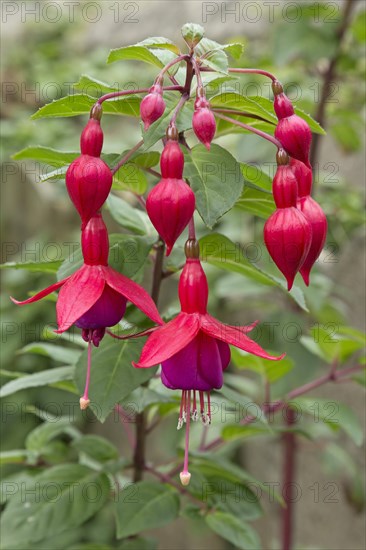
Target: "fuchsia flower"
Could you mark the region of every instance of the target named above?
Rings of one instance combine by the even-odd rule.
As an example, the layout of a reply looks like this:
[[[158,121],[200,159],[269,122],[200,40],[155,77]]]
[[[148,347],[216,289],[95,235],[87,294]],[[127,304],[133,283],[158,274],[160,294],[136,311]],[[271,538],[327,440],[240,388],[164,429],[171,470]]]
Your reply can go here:
[[[163,384],[170,389],[182,389],[182,394],[178,430],[187,422],[187,435],[184,468],[180,478],[184,485],[189,484],[188,458],[189,419],[198,420],[196,391],[199,397],[199,408],[202,421],[206,424],[211,423],[210,390],[221,388],[223,383],[223,373],[230,361],[230,344],[257,356],[267,359],[278,360],[284,356],[276,357],[270,355],[246,335],[257,323],[244,327],[237,327],[222,324],[207,313],[208,291],[207,279],[199,259],[199,246],[197,240],[187,240],[185,248],[187,259],[179,281],[179,297],[181,305],[181,311],[176,318],[151,333],[142,351],[140,359],[135,366],[139,368],[148,368],[161,363],[162,371],[161,376]],[[207,407],[204,398],[205,391],[207,396]]]
[[[167,246],[167,256],[169,255],[177,239],[188,224],[193,215],[195,208],[195,196],[191,188],[183,179],[184,156],[177,142],[174,140],[169,139],[166,144],[162,153],[160,162],[162,178],[159,182],[150,192],[147,198],[146,205],[147,212],[152,223],[159,234],[163,239]]]
[[[300,269],[300,272],[307,287],[310,282],[310,273],[313,266],[323,249],[326,238],[327,230],[327,220],[323,210],[317,202],[310,196],[312,185],[312,170],[298,160],[291,159],[291,168],[297,180],[298,186],[298,192],[297,207],[309,222],[312,228],[312,239],[310,248],[306,257]]]
[[[195,108],[192,121],[192,125],[194,132],[196,136],[205,146],[209,150],[212,141],[215,135],[216,129],[216,123],[215,118],[210,108],[209,102],[203,97],[198,97],[195,103]]]
[[[296,178],[288,162],[288,156],[282,149],[277,155],[278,167],[273,182],[273,195],[277,209],[267,221],[264,227],[264,241],[271,257],[279,269],[287,279],[289,291],[292,287],[296,274],[302,266],[309,252],[312,240],[312,228],[310,223],[301,211],[297,209],[298,186]]]
[[[66,185],[68,193],[82,220],[84,227],[92,217],[97,213],[107,198],[112,185],[113,176],[111,170],[105,162],[100,158],[103,142],[103,132],[100,126],[101,108],[99,105],[99,109],[94,108],[91,114],[91,117],[81,135],[80,143],[81,155],[71,163],[66,173]]]
[[[61,288],[57,300],[56,308],[58,328],[57,333],[61,333],[67,330],[74,324],[82,329],[83,339],[97,346],[104,335],[106,327],[114,326],[121,320],[125,312],[127,300],[131,302],[157,324],[164,324],[150,295],[139,285],[108,266],[108,255],[109,247],[107,230],[100,213],[92,217],[82,233],[82,250],[84,258],[84,264],[72,275],[48,287],[30,298],[21,302],[11,298],[13,302],[19,305],[24,305],[38,301],[56,290]],[[81,407],[85,408],[89,405],[88,390],[90,374],[90,358],[89,356],[87,376],[87,382],[84,394],[80,401]]]
[[[148,94],[142,99],[140,106],[140,114],[141,118],[144,123],[144,130],[146,131],[150,126],[154,122],[160,118],[164,112],[166,107],[165,102],[163,98],[163,91],[161,85],[155,83],[151,88]]]

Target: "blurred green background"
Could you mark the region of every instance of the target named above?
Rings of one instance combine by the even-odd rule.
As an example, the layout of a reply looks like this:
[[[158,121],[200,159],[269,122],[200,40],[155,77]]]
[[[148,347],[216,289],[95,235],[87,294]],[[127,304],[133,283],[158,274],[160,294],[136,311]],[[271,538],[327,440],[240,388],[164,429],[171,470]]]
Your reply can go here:
[[[2,2],[2,103],[1,107],[2,201],[2,262],[63,260],[78,239],[79,221],[60,182],[38,182],[43,168],[32,161],[14,162],[11,155],[29,145],[43,145],[65,150],[76,150],[86,117],[34,120],[29,118],[39,107],[72,91],[72,85],[84,73],[124,89],[149,86],[157,72],[153,67],[133,61],[105,65],[109,49],[138,42],[149,36],[165,36],[181,44],[180,27],[192,20],[205,26],[207,36],[220,42],[241,41],[245,47],[239,66],[260,67],[274,72],[284,84],[290,98],[325,127],[328,136],[319,138],[314,155],[315,193],[329,220],[327,245],[318,263],[311,288],[305,290],[310,316],[305,316],[283,296],[245,280],[239,275],[207,268],[211,286],[211,308],[223,321],[260,319],[286,326],[291,322],[305,334],[311,326],[349,326],[364,330],[364,162],[365,21],[364,2],[355,0],[347,22],[343,21],[347,2],[254,2],[205,2],[179,1],[96,2],[78,1],[73,8],[68,2],[39,2],[32,13],[33,2]],[[303,491],[296,510],[296,539],[299,548],[364,549],[361,486],[358,476],[363,467],[364,451],[346,440],[340,440],[355,467],[356,476],[342,475],[326,461],[324,469],[311,441],[301,440],[298,482]],[[45,328],[55,323],[53,306],[43,302],[20,310],[10,303],[8,295],[25,296],[30,288],[42,288],[51,282],[52,276],[17,270],[2,271],[2,370],[32,373],[53,366],[55,358],[18,351],[28,343],[41,340]],[[3,405],[2,450],[23,449],[26,435],[40,422],[35,415],[20,414],[25,403],[40,407],[51,402],[62,408],[64,393],[58,389],[36,389],[18,393]],[[310,380],[324,369],[324,364],[301,345],[296,331],[286,336],[278,330],[273,343],[269,330],[260,342],[288,353],[296,362],[296,367],[273,387],[275,395]],[[279,444],[254,439],[239,448],[238,459],[256,478],[275,483],[280,479]],[[189,532],[183,520],[154,533],[160,548],[227,548],[221,540],[193,523]],[[217,140],[239,160],[266,166],[270,174],[274,148],[251,135],[230,135]],[[236,209],[220,223],[219,230],[243,245],[256,242],[262,250],[262,220]],[[126,150],[142,138],[139,123],[132,118],[110,117],[104,121],[106,153]],[[113,539],[110,514],[107,509],[67,541],[53,542],[41,548],[68,548],[82,540],[109,544]],[[318,395],[347,403],[363,419],[365,397],[361,387],[341,384],[319,390]],[[267,515],[255,523],[266,548],[278,548],[279,510],[267,502]],[[103,425],[76,418],[77,423],[90,433],[102,434],[114,441],[124,456],[127,447],[119,425],[112,420]],[[270,96],[270,87],[259,78],[247,77],[241,79],[242,92]],[[151,456],[163,457],[170,447],[160,430],[151,441]],[[162,307],[168,307],[176,293],[176,281],[168,280],[162,292]],[[326,502],[326,484],[337,479],[337,503]],[[62,444],[54,446],[51,462],[70,456]],[[322,106],[322,92],[333,62],[335,66],[329,82],[329,96]],[[19,467],[6,465],[4,475],[11,475]],[[320,486],[320,497],[316,503],[313,490],[308,487]],[[106,215],[110,229],[118,228]],[[199,235],[208,232],[199,224]]]

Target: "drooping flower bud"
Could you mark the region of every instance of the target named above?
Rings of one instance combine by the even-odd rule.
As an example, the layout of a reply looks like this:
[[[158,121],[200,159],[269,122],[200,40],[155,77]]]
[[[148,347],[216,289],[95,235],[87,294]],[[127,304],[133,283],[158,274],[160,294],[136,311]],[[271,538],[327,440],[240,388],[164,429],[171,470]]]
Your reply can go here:
[[[215,118],[209,106],[209,102],[203,97],[198,97],[195,103],[195,110],[193,115],[192,124],[193,129],[196,136],[205,146],[209,150],[216,131],[216,123]]]
[[[81,238],[82,252],[85,264],[90,265],[108,265],[109,241],[107,229],[100,213],[98,213],[92,217],[84,228],[83,227]]]
[[[271,257],[288,282],[288,291],[292,287],[295,276],[301,267],[310,249],[312,237],[311,225],[300,211],[296,208],[297,202],[297,181],[290,166],[288,157],[284,151],[280,150],[277,155],[278,167],[273,182],[273,195],[277,209],[266,222],[264,229],[264,241]]]
[[[100,125],[100,121],[92,118],[90,118],[88,122],[81,135],[80,142],[81,153],[84,155],[89,155],[95,157],[99,157],[101,153],[103,144],[103,132]]]
[[[289,207],[276,210],[267,221],[264,228],[264,238],[266,246],[273,260],[279,269],[287,279],[288,286],[288,290],[292,289],[293,282],[296,274],[302,265],[307,255],[310,248],[312,236],[311,226],[302,213],[296,207]]]
[[[189,186],[183,179],[171,178],[162,178],[158,184],[151,190],[147,198],[146,205],[147,212],[152,223],[159,234],[164,240],[167,246],[167,255],[169,255],[173,247],[175,242],[189,222],[194,212],[195,206],[195,197],[193,192]]]
[[[160,161],[161,172],[162,178],[171,178],[182,179],[184,164],[184,156],[177,141],[171,139],[167,141],[162,153]]]
[[[146,95],[141,102],[140,107],[140,114],[141,118],[144,123],[144,130],[146,131],[150,125],[161,117],[165,110],[166,106],[163,97],[163,92],[162,88],[160,84],[156,84],[150,88],[149,94]]]
[[[66,173],[66,185],[70,198],[78,211],[84,225],[89,221],[91,217],[97,213],[107,198],[111,188],[113,176],[111,170],[108,166],[102,159],[88,155],[82,155],[71,163]]]
[[[275,130],[275,136],[280,142],[289,155],[309,166],[309,154],[312,136],[310,128],[306,121],[294,113],[293,115],[280,119]]]

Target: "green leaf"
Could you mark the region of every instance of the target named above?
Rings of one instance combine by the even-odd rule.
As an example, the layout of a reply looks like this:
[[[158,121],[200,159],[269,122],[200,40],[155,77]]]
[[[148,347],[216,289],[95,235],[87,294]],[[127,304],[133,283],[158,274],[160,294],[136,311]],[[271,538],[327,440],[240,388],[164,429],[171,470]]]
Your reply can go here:
[[[73,84],[73,88],[78,91],[79,91],[84,95],[99,97],[104,94],[113,92],[120,91],[120,88],[113,86],[94,78],[87,75],[81,75],[79,81]]]
[[[158,545],[156,540],[150,537],[149,538],[145,537],[136,537],[129,539],[125,540],[118,548],[118,550],[158,550]]]
[[[259,374],[272,383],[284,376],[293,369],[294,365],[293,361],[288,357],[283,358],[281,361],[271,361],[243,352],[243,351],[233,347],[231,358],[235,366],[240,369],[253,371]]]
[[[152,168],[158,164],[160,159],[160,154],[156,151],[148,151],[150,152],[141,153],[134,156],[133,157],[133,161],[139,166],[143,168]]]
[[[27,450],[32,452],[36,455],[47,453],[47,446],[50,441],[62,434],[66,434],[73,438],[77,438],[80,436],[80,432],[70,424],[70,420],[69,415],[65,417],[57,417],[51,421],[42,423],[29,433],[27,436],[25,444]]]
[[[240,425],[237,424],[233,425],[228,425],[223,428],[221,435],[224,439],[229,441],[235,439],[247,439],[258,436],[267,436],[270,432],[266,426],[254,425]]]
[[[65,366],[42,371],[34,374],[22,376],[3,385],[0,390],[0,397],[5,397],[25,389],[44,386],[48,385],[53,386],[59,382],[67,380],[72,380],[74,376],[74,368],[70,366]]]
[[[118,459],[119,455],[118,449],[113,444],[103,437],[96,435],[86,435],[78,439],[73,442],[73,447],[80,453],[84,453],[99,462],[105,462],[110,460],[114,460]]]
[[[202,38],[202,39],[195,49],[196,53],[200,58],[203,65],[209,67],[215,71],[223,73],[228,75],[228,61],[227,56],[224,50],[229,46],[224,46],[214,41],[207,38]]]
[[[282,279],[271,276],[258,268],[244,257],[239,246],[231,241],[226,237],[217,233],[213,233],[200,239],[201,255],[202,260],[222,269],[238,273],[259,283],[269,286],[276,286],[280,288],[298,304],[303,310],[308,311],[305,302],[302,290],[295,286],[289,293]]]
[[[32,272],[49,273],[57,273],[59,268],[62,263],[62,260],[53,260],[55,261],[35,262],[30,261],[28,262],[7,262],[0,265],[0,269],[20,269]]]
[[[212,107],[223,107],[243,111],[250,114],[258,116],[275,125],[277,124],[277,118],[274,112],[272,103],[268,100],[264,101],[264,98],[260,96],[245,96],[235,92],[223,92],[212,97],[210,100]]]
[[[92,365],[92,372],[90,388],[91,409],[100,421],[104,422],[116,403],[121,401],[136,388],[151,378],[156,373],[156,368],[150,369],[139,369],[132,366],[132,362],[138,360],[142,347],[142,342],[137,340],[121,341],[104,339],[98,348],[93,350]],[[76,365],[75,382],[82,394],[84,389],[87,359],[87,349],[83,354]]]
[[[132,60],[141,61],[161,68],[170,61],[174,59],[179,52],[178,48],[173,43],[167,39],[159,37],[154,38],[150,38],[134,45],[126,46],[116,49],[111,50],[106,63],[111,63],[123,60]]]
[[[261,547],[259,538],[255,530],[249,525],[245,523],[239,518],[231,514],[215,511],[217,512],[209,513],[205,518],[205,520],[210,529],[223,538],[231,542],[234,546],[243,550],[260,550]]]
[[[27,481],[25,485],[19,484],[17,495],[13,496],[2,515],[1,523],[2,529],[2,543],[8,550],[23,548],[28,548],[30,544],[44,540],[51,532],[54,538],[62,532],[73,529],[84,523],[103,507],[108,497],[110,489],[108,478],[105,474],[92,471],[88,468],[75,464],[64,464],[49,469]]]
[[[253,215],[260,217],[267,220],[274,211],[276,209],[272,194],[264,191],[245,186],[242,194],[238,201],[235,204],[235,208],[248,212]]]
[[[315,423],[316,422],[322,421],[331,425],[336,428],[339,427],[353,440],[356,445],[360,446],[363,441],[363,432],[362,425],[352,409],[345,405],[336,401],[331,401],[324,399],[305,397],[299,397],[291,401],[300,407],[300,410],[312,416]]]
[[[190,153],[185,155],[185,169],[184,173],[196,195],[196,207],[206,225],[211,229],[223,215],[232,208],[237,200],[240,196],[243,188],[244,182],[239,164],[231,154],[217,144],[212,144],[210,152],[202,145],[198,145],[193,148]]]
[[[189,47],[191,49],[195,48],[202,39],[205,33],[204,29],[201,25],[193,23],[186,23],[181,29],[181,33],[185,41]]]
[[[89,113],[91,108],[96,101],[94,97],[80,94],[74,94],[56,100],[40,108],[37,112],[32,115],[32,119],[55,117],[67,117],[76,116]],[[126,115],[135,117],[139,117],[139,109],[141,98],[133,95],[123,98],[103,103],[103,114],[109,114]]]
[[[250,185],[253,189],[262,190],[263,192],[268,191],[266,192],[271,193],[272,187],[272,180],[270,176],[265,173],[262,169],[255,165],[244,163],[240,164],[245,181],[248,186]]]
[[[61,151],[46,147],[40,146],[35,146],[31,147],[28,147],[14,154],[12,157],[15,160],[20,160],[29,159],[36,160],[42,163],[58,168],[69,164],[78,157],[81,153],[73,152],[67,152]]]
[[[127,190],[132,192],[138,195],[142,195],[146,192],[148,185],[147,179],[143,171],[139,168],[135,162],[129,162],[121,166],[118,171],[114,174],[113,179],[113,190]]]
[[[19,350],[17,353],[22,354],[28,353],[41,355],[49,358],[55,360],[53,361],[74,365],[81,355],[81,351],[74,349],[47,343],[39,342],[34,342],[29,344],[28,344]]]
[[[156,233],[146,213],[140,209],[134,207],[120,197],[113,194],[110,194],[106,202],[106,204],[112,216],[115,220],[118,223],[123,227],[137,234],[142,235]]]
[[[176,491],[167,485],[156,483],[142,481],[131,485],[132,490],[125,490],[119,493],[115,509],[117,525],[117,538],[123,538],[138,534],[142,531],[155,528],[161,527],[171,522],[178,516],[179,508],[179,498]]]

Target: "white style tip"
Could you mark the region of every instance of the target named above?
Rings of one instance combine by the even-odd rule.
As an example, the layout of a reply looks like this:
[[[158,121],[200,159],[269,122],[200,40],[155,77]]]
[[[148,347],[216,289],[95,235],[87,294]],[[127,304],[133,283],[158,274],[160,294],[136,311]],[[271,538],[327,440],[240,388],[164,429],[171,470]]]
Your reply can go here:
[[[88,407],[90,403],[90,400],[83,397],[81,397],[79,402],[80,404],[80,409],[82,410],[86,410]]]
[[[191,474],[187,471],[185,472],[181,472],[180,475],[180,480],[182,485],[184,486],[188,486],[191,478]]]

